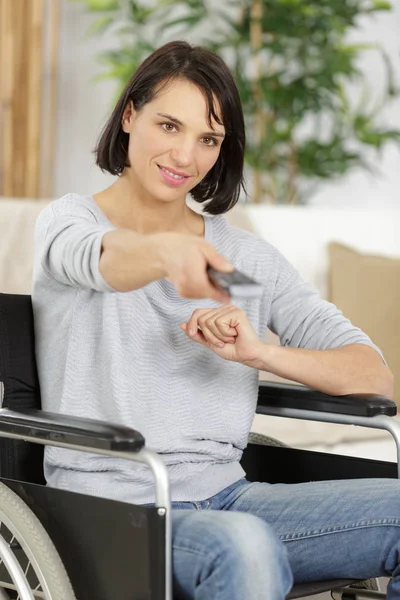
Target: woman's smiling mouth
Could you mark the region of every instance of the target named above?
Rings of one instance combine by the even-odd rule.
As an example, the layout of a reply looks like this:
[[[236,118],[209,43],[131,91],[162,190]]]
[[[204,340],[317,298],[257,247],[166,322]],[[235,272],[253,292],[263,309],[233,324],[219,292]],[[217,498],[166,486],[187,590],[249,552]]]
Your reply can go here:
[[[190,176],[185,174],[163,166],[161,165],[157,165],[163,178],[167,183],[172,185],[177,186],[184,184]]]

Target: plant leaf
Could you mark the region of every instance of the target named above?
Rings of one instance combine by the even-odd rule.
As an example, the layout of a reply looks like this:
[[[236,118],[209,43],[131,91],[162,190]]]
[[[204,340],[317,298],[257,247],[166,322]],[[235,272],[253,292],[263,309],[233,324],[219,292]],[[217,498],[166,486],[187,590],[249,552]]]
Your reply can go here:
[[[92,23],[86,31],[86,35],[91,36],[105,32],[109,27],[115,23],[115,19],[111,16],[103,16],[98,19]]]

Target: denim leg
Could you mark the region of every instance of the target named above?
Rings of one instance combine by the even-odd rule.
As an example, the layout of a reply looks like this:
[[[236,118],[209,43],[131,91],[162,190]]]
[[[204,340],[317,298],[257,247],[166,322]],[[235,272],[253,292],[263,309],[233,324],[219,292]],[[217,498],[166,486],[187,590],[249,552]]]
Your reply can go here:
[[[224,512],[220,510],[172,510],[173,538],[173,561],[174,593],[177,598],[187,600],[277,600],[283,600],[292,586],[292,576],[285,547],[265,522],[256,516],[235,512]]]
[[[340,578],[364,578],[384,576],[393,576],[388,588],[387,598],[391,600],[400,599],[400,481],[391,479],[362,479],[353,480],[314,482],[291,485],[279,484],[254,483],[242,486],[229,499],[224,508],[229,511],[239,511],[255,515],[271,526],[286,547],[295,582]]]

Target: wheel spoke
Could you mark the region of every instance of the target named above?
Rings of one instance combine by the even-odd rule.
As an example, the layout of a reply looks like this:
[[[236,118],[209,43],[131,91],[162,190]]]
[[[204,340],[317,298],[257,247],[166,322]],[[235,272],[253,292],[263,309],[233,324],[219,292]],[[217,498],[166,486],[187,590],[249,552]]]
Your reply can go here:
[[[3,522],[0,522],[0,529],[2,530],[0,534],[14,554],[16,550],[24,555],[18,557],[16,554],[16,559],[19,560],[21,568],[22,568],[26,581],[32,592],[42,592],[41,586],[40,582],[32,565],[26,554],[23,551],[21,546],[16,537]],[[31,578],[34,577],[35,586],[33,587],[28,577],[28,573],[31,568]],[[0,557],[0,566],[5,563]],[[15,600],[21,600],[19,593]],[[15,589],[14,584],[12,587]]]
[[[32,511],[14,491],[0,482],[0,540],[1,544],[0,563],[0,584],[4,590],[15,591],[10,595],[17,600],[22,600],[21,596],[25,597],[25,593],[33,599],[51,600],[53,594],[60,600],[75,598],[71,584],[55,547],[41,523]]]

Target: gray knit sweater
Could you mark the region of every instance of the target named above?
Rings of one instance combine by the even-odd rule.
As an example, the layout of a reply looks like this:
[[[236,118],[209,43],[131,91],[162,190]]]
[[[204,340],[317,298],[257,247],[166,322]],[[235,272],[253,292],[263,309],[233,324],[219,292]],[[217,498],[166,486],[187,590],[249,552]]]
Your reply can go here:
[[[190,340],[179,327],[198,308],[219,306],[213,300],[183,299],[166,279],[157,280],[140,289],[126,293],[115,292],[104,280],[98,268],[102,236],[114,228],[92,198],[69,194],[46,207],[39,216],[36,228],[33,298],[38,363],[43,409],[131,426],[143,434],[149,447],[159,452],[168,467],[173,500],[203,500],[244,476],[240,461],[254,416],[257,399],[258,371],[240,364],[226,361],[204,347]],[[322,300],[275,248],[255,235],[230,226],[223,216],[205,216],[205,239],[239,269],[265,284],[264,295],[258,299],[232,299],[233,303],[245,310],[252,325],[260,338],[264,338],[267,327],[278,334],[282,345],[306,348],[325,349],[357,342],[374,346],[368,337],[344,318],[334,305]],[[154,502],[154,490],[150,471],[143,464],[52,447],[45,450],[45,477],[51,486],[137,503]]]

